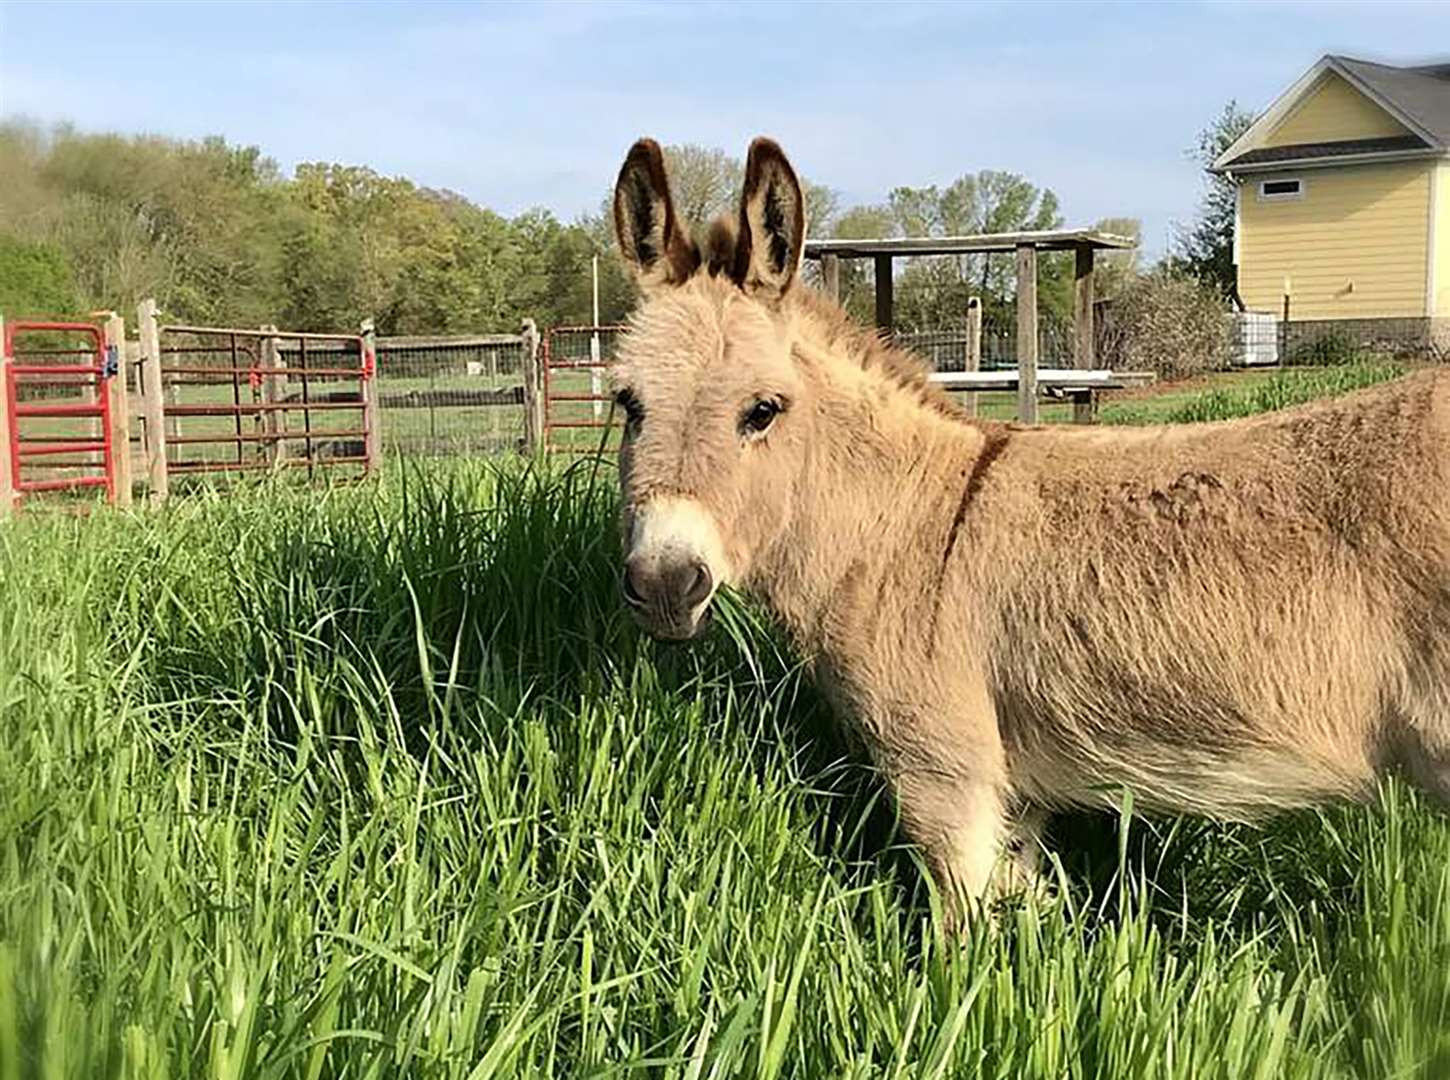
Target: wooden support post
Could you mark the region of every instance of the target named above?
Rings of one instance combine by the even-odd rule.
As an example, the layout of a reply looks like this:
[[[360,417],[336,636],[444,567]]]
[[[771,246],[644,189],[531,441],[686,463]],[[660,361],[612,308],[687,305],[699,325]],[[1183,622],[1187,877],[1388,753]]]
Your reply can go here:
[[[115,505],[126,509],[132,505],[133,485],[130,437],[128,386],[130,377],[125,337],[124,318],[111,311],[104,325],[104,341],[107,363],[114,359],[115,373],[106,381],[104,392],[109,395],[110,425],[109,436],[113,451]]]
[[[982,307],[980,297],[973,296],[968,299],[967,316],[967,337],[964,370],[970,372],[978,372],[981,366],[982,327]],[[975,418],[978,414],[979,398],[977,392],[968,392],[965,396],[965,409],[968,415]]]
[[[381,415],[378,386],[380,372],[377,360],[375,323],[371,318],[362,321],[361,330],[363,356],[359,357],[363,370],[361,393],[362,393],[365,436],[365,468],[368,474],[375,474],[380,470],[382,462],[382,440]]]
[[[876,255],[874,259],[875,293],[875,323],[880,335],[889,340],[894,334],[893,260],[891,255]]]
[[[9,388],[9,351],[0,345],[0,519],[7,518],[15,507],[16,495],[13,479],[13,466],[8,402]],[[0,344],[5,340],[4,317],[0,315]]]
[[[285,411],[270,409],[265,412],[263,419],[263,429],[266,439],[264,446],[269,463],[275,468],[286,460],[286,437],[287,427]],[[286,368],[276,336],[268,336],[259,340],[259,366],[266,372]],[[287,376],[281,374],[263,375],[261,389],[262,403],[268,405],[275,405],[284,402]],[[264,332],[275,333],[277,328],[270,323],[261,327]]]
[[[532,319],[524,319],[522,328],[523,348],[522,364],[524,409],[524,450],[527,455],[539,457],[547,450],[545,423],[545,385],[540,337],[536,324]]]
[[[1031,244],[1023,244],[1016,247],[1016,344],[1018,375],[1018,421],[1027,424],[1036,424],[1037,418],[1038,350],[1037,274],[1037,251]]]
[[[165,403],[161,372],[162,361],[157,309],[154,299],[144,299],[138,306],[138,328],[141,356],[141,387],[144,424],[143,441],[147,463],[149,498],[154,505],[164,502],[169,494],[165,424]]]
[[[829,253],[822,256],[821,264],[824,290],[825,294],[834,302],[840,303],[840,259],[838,255]]]
[[[1095,292],[1094,249],[1087,244],[1076,247],[1075,260],[1074,327],[1075,331],[1074,366],[1079,370],[1092,370],[1096,365],[1094,312]],[[1091,423],[1095,420],[1096,395],[1090,392],[1074,398],[1073,418],[1075,423]]]

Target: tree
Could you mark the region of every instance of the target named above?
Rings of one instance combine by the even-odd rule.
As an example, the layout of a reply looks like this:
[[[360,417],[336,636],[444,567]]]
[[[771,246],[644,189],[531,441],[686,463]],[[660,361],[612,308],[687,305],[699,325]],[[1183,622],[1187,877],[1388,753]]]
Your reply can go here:
[[[1095,294],[1101,298],[1115,297],[1122,294],[1130,284],[1140,276],[1140,249],[1135,247],[1130,249],[1103,250],[1097,253],[1095,261]],[[1095,223],[1094,227],[1097,231],[1126,237],[1141,242],[1141,220],[1134,218],[1104,218]]]
[[[1225,296],[1233,295],[1236,285],[1233,252],[1237,186],[1233,179],[1208,172],[1204,191],[1192,226],[1178,228],[1170,264],[1212,286]],[[1196,144],[1186,152],[1207,170],[1219,156],[1249,128],[1255,118],[1231,100],[1211,123],[1199,133]]]

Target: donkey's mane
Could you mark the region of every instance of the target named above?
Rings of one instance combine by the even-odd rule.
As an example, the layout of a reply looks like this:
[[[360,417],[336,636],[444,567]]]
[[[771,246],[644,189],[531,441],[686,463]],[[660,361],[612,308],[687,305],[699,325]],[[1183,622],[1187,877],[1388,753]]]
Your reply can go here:
[[[921,405],[950,419],[966,421],[968,417],[947,394],[928,380],[930,368],[914,354],[884,339],[874,330],[863,327],[839,304],[818,290],[800,283],[788,295],[788,301],[807,316],[821,335],[819,344],[832,355],[852,362],[863,370],[876,372],[889,383],[905,391]],[[723,213],[712,222],[705,236],[699,272],[716,275],[733,266],[736,236],[736,222]]]

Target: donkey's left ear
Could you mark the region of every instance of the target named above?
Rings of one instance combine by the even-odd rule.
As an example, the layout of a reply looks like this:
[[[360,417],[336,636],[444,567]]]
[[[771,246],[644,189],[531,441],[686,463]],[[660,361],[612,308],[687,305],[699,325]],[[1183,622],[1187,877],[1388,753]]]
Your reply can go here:
[[[752,142],[747,158],[740,213],[740,219],[732,278],[745,290],[766,299],[777,299],[787,291],[798,272],[803,252],[806,223],[803,194],[798,178],[778,144],[761,136]]]

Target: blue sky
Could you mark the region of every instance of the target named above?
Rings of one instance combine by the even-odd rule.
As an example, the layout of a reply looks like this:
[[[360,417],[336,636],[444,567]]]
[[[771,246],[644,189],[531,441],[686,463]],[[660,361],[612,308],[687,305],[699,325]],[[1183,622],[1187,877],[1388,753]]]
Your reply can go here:
[[[1012,169],[1058,192],[1069,225],[1116,215],[1142,218],[1149,254],[1160,252],[1173,222],[1191,217],[1201,178],[1183,151],[1230,97],[1258,111],[1325,51],[1407,63],[1450,57],[1450,4],[1344,3],[721,3],[234,3],[35,3],[0,0],[0,114],[72,122],[78,127],[198,137],[212,133],[260,147],[287,169],[304,160],[347,161],[456,191],[507,214],[540,204],[568,219],[598,206],[628,145],[637,135],[723,147],[739,157],[757,132],[776,136],[803,174],[840,190],[845,204],[880,200],[894,185],[940,183],[982,168]]]

